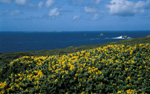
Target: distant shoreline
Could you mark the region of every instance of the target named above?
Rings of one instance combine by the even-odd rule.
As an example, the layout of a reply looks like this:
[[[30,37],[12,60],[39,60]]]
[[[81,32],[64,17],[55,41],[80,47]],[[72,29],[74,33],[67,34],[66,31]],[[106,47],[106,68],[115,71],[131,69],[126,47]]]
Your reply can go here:
[[[0,33],[47,33],[51,32],[49,33],[54,32],[68,32],[66,33],[71,32],[139,32],[143,31],[146,32],[150,32],[150,30],[97,30],[93,31],[89,30],[91,31],[86,30],[88,31],[85,30],[83,31],[0,31]]]

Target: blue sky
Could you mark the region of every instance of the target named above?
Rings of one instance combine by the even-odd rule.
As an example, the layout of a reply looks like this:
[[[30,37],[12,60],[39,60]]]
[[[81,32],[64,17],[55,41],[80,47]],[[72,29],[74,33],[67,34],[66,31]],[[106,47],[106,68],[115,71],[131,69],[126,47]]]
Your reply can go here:
[[[129,30],[150,30],[150,0],[0,0],[0,31],[105,31],[118,30],[122,31]]]

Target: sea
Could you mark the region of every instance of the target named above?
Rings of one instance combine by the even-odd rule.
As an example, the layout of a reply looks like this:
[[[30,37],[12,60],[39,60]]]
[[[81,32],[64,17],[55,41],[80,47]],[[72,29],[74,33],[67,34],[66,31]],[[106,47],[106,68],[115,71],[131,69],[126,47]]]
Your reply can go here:
[[[131,39],[135,38],[144,37],[150,35],[150,31],[87,31],[81,32],[77,31],[71,32],[23,32],[19,31],[21,32],[0,32],[0,53],[20,52],[27,51],[47,50],[56,49],[60,49],[65,48],[71,46],[77,47],[79,46],[88,45],[101,44],[109,42],[113,42],[122,40],[126,40],[120,36],[125,36],[129,37],[126,39]],[[103,37],[102,35],[103,33]]]

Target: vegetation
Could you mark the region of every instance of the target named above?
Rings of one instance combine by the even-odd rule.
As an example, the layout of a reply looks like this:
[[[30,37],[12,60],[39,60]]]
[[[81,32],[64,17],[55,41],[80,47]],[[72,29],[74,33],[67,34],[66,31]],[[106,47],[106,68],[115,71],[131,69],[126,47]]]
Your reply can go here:
[[[99,45],[95,45],[78,47],[71,47],[64,49],[53,50],[47,51],[48,50],[28,52],[14,53],[1,54],[1,61],[4,61],[4,56],[6,59],[7,64],[0,68],[0,93],[41,93],[39,92],[46,93],[80,93],[84,94],[89,93],[120,93],[118,94],[126,93],[130,94],[135,93],[150,93],[150,76],[149,78],[150,70],[150,37],[146,37],[142,38],[116,42]],[[8,61],[6,57],[10,58]]]

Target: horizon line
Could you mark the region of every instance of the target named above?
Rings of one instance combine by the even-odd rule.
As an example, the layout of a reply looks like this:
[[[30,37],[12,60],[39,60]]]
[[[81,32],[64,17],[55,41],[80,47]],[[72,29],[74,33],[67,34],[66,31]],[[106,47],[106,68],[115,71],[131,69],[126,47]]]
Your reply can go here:
[[[43,30],[39,31],[20,31],[16,30],[18,31],[0,31],[1,32],[115,32],[113,31],[119,32],[117,31],[124,32],[128,31],[126,32],[131,31],[129,32],[133,31],[131,32],[140,31],[150,31],[150,30],[80,30],[82,31],[76,30],[72,31],[66,30],[61,31],[59,30],[54,31],[56,30],[48,31],[44,30],[46,31]]]

